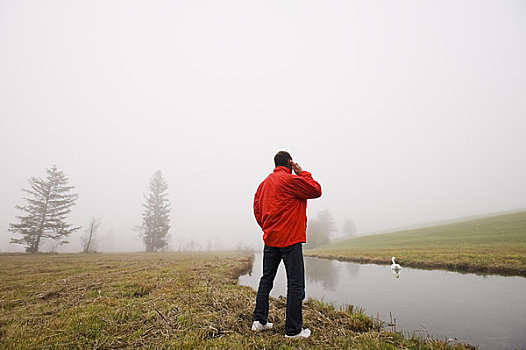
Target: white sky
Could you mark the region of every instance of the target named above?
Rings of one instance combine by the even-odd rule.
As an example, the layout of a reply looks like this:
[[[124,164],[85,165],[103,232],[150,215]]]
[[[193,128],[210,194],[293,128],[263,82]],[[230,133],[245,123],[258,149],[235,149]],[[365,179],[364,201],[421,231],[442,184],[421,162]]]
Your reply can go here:
[[[309,216],[328,208],[341,228],[346,217],[354,219],[360,234],[457,217],[526,208],[526,1],[282,1],[77,1],[0,1],[0,251],[23,250],[22,246],[10,245],[8,227],[18,213],[14,206],[22,203],[22,190],[31,176],[42,176],[53,163],[67,174],[80,197],[68,221],[86,227],[91,216],[103,216],[102,233],[112,230],[111,250],[142,249],[133,227],[141,222],[143,196],[150,176],[160,168],[168,182],[172,209],[173,245],[182,237],[205,241],[219,236],[225,246],[261,244],[261,234],[252,215],[252,197],[259,183],[273,168],[272,158],[278,150],[286,150],[321,183],[324,196],[309,203]],[[79,250],[78,233],[67,250]]]

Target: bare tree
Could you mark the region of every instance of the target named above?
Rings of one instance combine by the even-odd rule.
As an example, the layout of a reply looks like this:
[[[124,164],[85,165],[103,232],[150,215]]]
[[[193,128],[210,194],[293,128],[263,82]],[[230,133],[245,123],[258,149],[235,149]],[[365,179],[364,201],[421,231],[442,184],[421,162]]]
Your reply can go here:
[[[12,238],[10,243],[25,245],[26,252],[31,253],[38,253],[41,245],[45,239],[51,239],[55,244],[55,246],[69,243],[65,238],[81,227],[73,227],[64,221],[79,195],[69,192],[75,187],[67,185],[68,180],[62,171],[58,170],[57,166],[53,165],[48,171],[45,179],[32,177],[29,181],[30,189],[22,189],[29,196],[22,199],[27,203],[23,206],[16,206],[16,208],[26,213],[26,215],[17,216],[19,223],[11,223],[9,230],[14,233],[21,234],[22,238]]]
[[[201,250],[201,245],[198,241],[194,239],[187,240],[183,247],[182,250],[186,252],[194,251],[198,251]]]
[[[97,245],[99,238],[97,234],[101,223],[101,218],[92,217],[90,223],[84,232],[85,234],[81,238],[83,245],[83,253],[92,253],[96,251]]]
[[[175,246],[175,251],[181,252],[183,251],[183,247],[185,243],[185,238],[181,236],[180,235],[176,241]]]

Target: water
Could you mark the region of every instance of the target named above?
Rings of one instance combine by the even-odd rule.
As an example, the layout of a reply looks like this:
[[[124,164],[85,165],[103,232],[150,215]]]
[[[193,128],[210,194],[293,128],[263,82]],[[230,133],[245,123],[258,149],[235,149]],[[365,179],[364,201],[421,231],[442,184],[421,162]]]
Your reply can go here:
[[[402,267],[399,278],[395,278],[388,265],[359,264],[339,261],[305,257],[306,281],[306,296],[334,303],[335,306],[355,305],[364,309],[367,314],[386,321],[390,321],[390,312],[396,320],[397,329],[439,339],[456,338],[468,343],[480,346],[480,349],[505,349],[526,348],[526,277],[483,276],[435,270],[421,270]],[[252,273],[240,277],[239,283],[257,289],[262,270],[262,254],[256,254]],[[286,296],[286,277],[282,263],[277,274],[271,295],[277,297],[281,295]]]

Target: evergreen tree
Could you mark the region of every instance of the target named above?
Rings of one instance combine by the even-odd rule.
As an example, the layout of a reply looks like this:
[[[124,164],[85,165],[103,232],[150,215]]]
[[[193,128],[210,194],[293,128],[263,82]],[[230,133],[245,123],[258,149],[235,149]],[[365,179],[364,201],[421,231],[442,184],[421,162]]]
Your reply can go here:
[[[348,218],[347,218],[344,223],[342,230],[345,236],[352,237],[356,236],[357,232],[356,227],[352,219]]]
[[[330,236],[333,232],[337,231],[334,218],[332,216],[329,211],[329,210],[326,209],[318,213],[317,217],[317,221],[320,223],[322,230],[326,232],[327,236]]]
[[[162,175],[160,169],[151,177],[148,187],[150,192],[147,197],[145,194],[146,203],[142,204],[145,208],[141,230],[143,240],[145,244],[147,252],[156,252],[165,249],[168,244],[168,231],[170,228],[170,219],[169,215],[170,209],[170,204],[167,195],[168,186]]]
[[[314,248],[330,243],[330,240],[327,232],[324,228],[320,221],[309,219],[307,226],[307,242],[305,246],[306,249],[310,249]]]
[[[51,239],[57,241],[59,245],[69,243],[65,238],[81,227],[73,227],[64,221],[79,195],[69,192],[75,187],[67,185],[68,180],[62,171],[58,170],[57,166],[53,165],[48,171],[45,179],[33,177],[29,179],[30,189],[22,189],[29,196],[22,199],[27,203],[23,206],[16,206],[16,208],[24,212],[25,215],[16,216],[20,223],[11,223],[9,230],[14,233],[21,234],[22,238],[12,238],[10,243],[25,245],[26,252],[33,253],[38,253],[41,245],[45,239]]]
[[[309,219],[307,227],[307,243],[305,246],[306,249],[310,249],[314,248],[330,243],[330,236],[332,232],[336,231],[336,227],[334,219],[328,210],[324,210],[319,212],[316,219]]]

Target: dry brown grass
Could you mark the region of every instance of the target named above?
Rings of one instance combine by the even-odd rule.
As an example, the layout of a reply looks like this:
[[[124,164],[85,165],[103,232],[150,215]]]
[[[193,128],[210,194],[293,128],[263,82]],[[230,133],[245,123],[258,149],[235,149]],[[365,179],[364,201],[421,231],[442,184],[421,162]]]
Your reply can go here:
[[[250,329],[256,293],[249,288],[237,285],[237,277],[251,267],[252,258],[233,253],[179,254],[15,255],[0,255],[0,348],[13,349],[115,349],[122,348],[137,349],[278,349],[379,348],[448,349],[444,343],[404,338],[399,334],[388,332],[383,325],[352,309],[342,311],[315,300],[306,301],[304,308],[305,325],[313,330],[313,337],[302,341],[284,339],[285,300],[279,299],[271,301],[270,318],[275,324],[274,330],[255,335]]]

